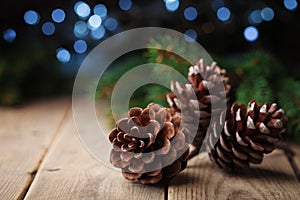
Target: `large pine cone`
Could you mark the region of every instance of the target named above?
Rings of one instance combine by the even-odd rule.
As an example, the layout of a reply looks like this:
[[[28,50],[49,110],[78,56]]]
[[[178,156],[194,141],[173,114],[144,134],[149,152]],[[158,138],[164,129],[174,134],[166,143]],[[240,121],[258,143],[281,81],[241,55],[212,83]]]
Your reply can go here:
[[[181,130],[180,126],[181,118],[178,114],[173,116],[170,109],[162,108],[156,104],[149,104],[146,109],[136,108],[131,108],[128,114],[129,116],[118,121],[115,129],[113,129],[109,135],[109,139],[113,146],[111,153],[110,160],[114,166],[122,169],[122,173],[125,178],[132,181],[137,181],[143,184],[153,184],[163,180],[166,182],[175,176],[186,167],[189,150],[188,145],[185,140],[185,136]]]
[[[209,126],[212,112],[213,112],[217,115],[223,110],[227,102],[227,95],[230,89],[230,85],[228,83],[229,79],[226,75],[226,70],[222,69],[214,62],[209,66],[206,65],[204,60],[200,59],[196,65],[189,68],[188,80],[190,84],[185,84],[177,82],[171,82],[171,89],[173,93],[167,94],[167,100],[173,111],[178,112],[182,112],[183,120],[184,125],[189,132],[188,135],[192,137],[192,145],[199,151],[200,148],[206,135],[207,130]],[[194,124],[197,119],[199,120],[198,129],[196,126],[196,130],[190,128],[189,124]],[[221,105],[220,107],[216,106],[212,111],[212,104],[217,105]],[[214,95],[209,94],[209,90],[214,91]]]
[[[247,167],[250,163],[257,164],[261,163],[263,158],[264,154],[272,152],[275,148],[277,143],[282,139],[282,135],[286,130],[287,117],[285,115],[283,109],[279,109],[276,103],[271,105],[268,103],[262,105],[258,105],[254,100],[248,103],[248,108],[243,104],[238,104],[234,103],[228,112],[226,118],[220,137],[216,138],[217,134],[215,132],[217,126],[221,126],[219,119],[215,119],[213,128],[208,131],[210,138],[206,141],[211,149],[209,153],[211,160],[218,164],[221,168],[230,169],[238,167]]]

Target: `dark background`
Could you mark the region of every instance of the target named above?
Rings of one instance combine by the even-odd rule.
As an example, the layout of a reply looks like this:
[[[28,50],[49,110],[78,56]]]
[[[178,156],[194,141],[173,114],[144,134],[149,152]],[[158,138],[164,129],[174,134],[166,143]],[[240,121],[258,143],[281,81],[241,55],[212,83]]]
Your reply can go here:
[[[191,29],[197,33],[197,41],[211,54],[223,57],[237,57],[242,53],[254,50],[261,49],[271,53],[284,65],[292,76],[299,78],[299,66],[298,59],[300,42],[299,38],[300,32],[300,15],[298,2],[294,0],[263,0],[243,1],[237,0],[233,1],[217,0],[212,1],[204,0],[195,0],[179,1],[179,7],[171,12],[166,9],[166,4],[173,1],[155,0],[151,1],[139,0],[120,0],[127,4],[131,2],[130,9],[126,10],[120,8],[120,1],[94,1],[88,0],[82,1],[90,6],[92,16],[94,6],[101,3],[107,7],[107,17],[102,19],[102,27],[107,18],[113,17],[118,21],[118,27],[112,31],[107,30],[103,38],[96,40],[91,38],[89,34],[83,37],[76,37],[73,30],[75,24],[79,19],[86,22],[88,18],[82,19],[75,13],[74,6],[78,1],[58,1],[28,0],[22,1],[6,0],[1,2],[0,23],[1,34],[0,43],[0,86],[1,104],[11,104],[20,103],[23,99],[66,92],[70,92],[72,87],[72,81],[80,64],[88,52],[95,46],[108,37],[119,32],[133,28],[148,26],[153,26],[169,28],[185,33],[186,30]],[[251,13],[255,10],[260,11],[268,6],[274,11],[274,18],[270,21],[265,21],[258,17],[259,23],[255,23],[251,18]],[[41,18],[36,25],[30,25],[24,22],[24,13],[29,10],[36,11]],[[260,34],[253,43],[246,40],[243,33],[247,26],[255,26]],[[66,15],[65,20],[61,23],[55,23],[51,17],[52,10],[62,8]],[[63,48],[70,52],[71,57],[68,62],[61,62],[55,57],[59,48]],[[73,46],[75,41],[80,39],[87,42],[87,50],[83,53],[75,53]],[[230,18],[224,22],[217,18],[217,10],[223,6],[230,10]],[[47,37],[41,30],[44,23],[51,21],[55,26],[55,33]],[[198,13],[195,19],[191,21],[187,20],[184,15],[185,9],[191,6],[196,8]],[[10,41],[4,39],[5,32],[9,29],[13,29],[17,36]],[[297,4],[292,10],[285,5]]]

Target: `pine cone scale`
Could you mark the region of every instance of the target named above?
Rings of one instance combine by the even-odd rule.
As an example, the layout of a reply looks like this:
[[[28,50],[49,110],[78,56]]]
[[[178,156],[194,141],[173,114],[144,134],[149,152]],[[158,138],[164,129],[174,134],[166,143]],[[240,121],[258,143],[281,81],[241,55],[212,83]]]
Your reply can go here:
[[[109,139],[113,146],[110,159],[111,163],[115,166],[122,169],[122,173],[125,178],[132,181],[137,181],[143,184],[153,184],[159,182],[164,178],[170,179],[179,173],[186,165],[187,159],[182,157],[185,157],[184,151],[188,150],[184,135],[180,127],[181,121],[181,117],[178,115],[174,115],[170,109],[162,108],[155,104],[149,104],[146,109],[137,108],[133,108],[128,112],[128,116],[118,121],[115,128],[110,132]]]
[[[244,167],[249,166],[250,163],[254,164],[258,164],[262,162],[263,156],[264,154],[272,152],[275,148],[277,143],[282,139],[282,134],[284,133],[287,120],[282,109],[279,109],[276,104],[267,104],[259,105],[254,101],[250,101],[246,110],[246,105],[233,104],[229,112],[227,112],[226,118],[220,138],[217,138],[218,141],[210,151],[210,158],[223,168],[228,169],[232,169],[236,167]],[[210,140],[214,140],[215,137],[214,132],[216,131],[210,129],[208,134],[210,139],[206,141],[208,147],[212,147]],[[218,124],[219,119],[214,119],[213,124]]]
[[[210,123],[211,113],[213,112],[217,114],[222,112],[224,106],[228,100],[225,96],[229,93],[230,86],[228,83],[228,77],[226,77],[226,70],[220,69],[215,62],[208,66],[205,63],[203,59],[201,59],[193,66],[189,68],[188,78],[189,84],[180,83],[175,81],[171,82],[171,87],[172,93],[167,94],[167,99],[169,104],[175,112],[181,112],[181,115],[184,116],[183,122],[183,126],[188,130],[185,132],[190,134],[186,136],[190,142],[191,140],[194,147],[199,150],[206,135],[206,133]],[[198,119],[198,130],[194,130],[195,119]],[[214,91],[214,95],[210,94],[210,90]],[[212,110],[212,105],[214,105],[214,110]]]

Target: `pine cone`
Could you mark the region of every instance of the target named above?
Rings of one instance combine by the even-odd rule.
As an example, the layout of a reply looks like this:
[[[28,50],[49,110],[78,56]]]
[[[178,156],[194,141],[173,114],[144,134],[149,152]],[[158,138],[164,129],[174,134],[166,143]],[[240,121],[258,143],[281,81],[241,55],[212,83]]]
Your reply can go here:
[[[211,150],[209,153],[210,158],[222,168],[229,169],[233,169],[236,167],[247,167],[250,163],[257,164],[261,164],[264,154],[272,152],[275,148],[277,143],[282,139],[282,135],[286,130],[287,117],[285,115],[283,109],[279,109],[276,103],[271,105],[267,103],[263,105],[258,105],[254,100],[248,103],[248,108],[243,104],[238,104],[234,103],[231,108],[227,113],[224,127],[219,138],[215,138],[217,134],[215,132],[217,126],[221,126],[219,119],[212,120],[214,124],[213,128],[208,131],[209,136],[207,142]],[[214,141],[218,141],[215,144]]]
[[[230,89],[230,85],[228,83],[229,79],[226,75],[226,70],[222,69],[214,62],[209,66],[206,65],[203,59],[200,59],[198,63],[197,62],[195,66],[191,66],[189,69],[188,79],[190,84],[185,84],[177,82],[171,82],[171,89],[173,93],[167,94],[167,100],[173,111],[174,112],[186,112],[182,113],[184,125],[188,131],[193,146],[199,151],[204,139],[211,120],[211,113],[214,112],[218,115],[223,110],[222,106],[214,108],[216,109],[212,111],[212,102],[215,105],[226,105],[228,99],[226,98],[228,93]],[[199,119],[199,124],[197,130],[193,130],[194,128],[191,129],[189,125],[195,123],[195,119]],[[209,90],[214,90],[215,95],[210,95]],[[225,88],[225,95],[224,92],[224,86]]]
[[[132,181],[137,181],[143,184],[154,184],[162,180],[167,181],[175,176],[186,167],[189,150],[188,145],[185,140],[185,137],[180,127],[181,117],[178,115],[172,115],[171,109],[162,108],[155,104],[149,104],[146,109],[136,108],[131,108],[128,114],[129,116],[118,121],[115,129],[113,129],[109,135],[109,139],[113,146],[111,153],[110,160],[114,166],[122,169],[122,173],[125,178]]]

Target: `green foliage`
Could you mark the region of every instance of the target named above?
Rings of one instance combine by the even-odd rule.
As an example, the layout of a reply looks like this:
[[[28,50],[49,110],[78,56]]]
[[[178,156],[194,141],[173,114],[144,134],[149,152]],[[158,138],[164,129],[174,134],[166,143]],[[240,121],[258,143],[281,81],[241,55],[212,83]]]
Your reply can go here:
[[[251,77],[245,78],[238,87],[236,91],[236,96],[237,102],[246,104],[253,99],[254,99],[258,102],[273,102],[274,100],[272,92],[272,90],[269,83],[264,76],[259,76],[255,78]],[[252,87],[249,86],[251,85]]]
[[[235,101],[246,104],[251,100],[254,99],[258,102],[262,103],[269,102],[277,102],[286,112],[289,119],[288,128],[288,136],[300,139],[300,83],[292,78],[288,75],[285,68],[269,53],[262,51],[255,51],[255,52],[239,55],[229,59],[220,58],[216,58],[216,60],[221,67],[226,69],[228,73],[232,87],[230,94],[231,102]],[[155,60],[181,70],[181,73],[185,73],[182,70],[187,70],[187,63],[178,61],[178,59],[174,62],[169,60],[175,59],[165,56],[169,54],[155,50],[150,50],[146,56],[151,60]],[[170,38],[161,38],[160,40],[156,40],[157,44],[167,45],[164,43],[172,41]],[[184,52],[184,47],[182,49]]]
[[[178,55],[184,55],[188,56],[189,59],[194,61],[195,62],[197,61],[197,57],[200,56],[195,45],[188,45],[188,43],[177,38],[174,38],[167,35],[168,36],[163,36],[156,38],[154,38],[150,39],[148,46],[147,53],[146,51],[145,56],[148,60],[148,62],[153,63],[158,63],[166,65],[172,67],[179,72],[185,76],[187,76],[188,70],[187,70],[191,63],[184,59],[180,56]],[[173,52],[176,50],[177,55],[174,53],[170,53]],[[166,51],[164,50],[160,50],[162,49],[166,49]],[[188,54],[186,53],[187,51],[188,49]],[[157,73],[161,73],[161,70],[160,72]]]
[[[277,92],[278,100],[279,104],[283,106],[289,119],[288,125],[288,129],[291,136],[298,137],[296,138],[300,139],[300,91],[300,82],[292,79],[293,78],[287,78],[280,81],[279,82],[279,88]]]
[[[109,98],[112,90],[115,84],[120,77],[129,70],[139,65],[146,63],[157,63],[162,64],[162,67],[154,68],[155,74],[156,72],[158,78],[161,78],[165,80],[172,80],[172,75],[166,70],[165,70],[163,65],[170,67],[176,70],[180,73],[186,78],[188,73],[188,67],[192,64],[178,55],[185,55],[188,48],[188,56],[189,60],[197,61],[201,55],[197,50],[196,46],[190,45],[186,42],[179,39],[168,36],[161,36],[163,37],[154,38],[150,39],[147,50],[142,56],[137,53],[136,56],[127,57],[119,58],[116,62],[111,65],[111,70],[107,70],[102,77],[100,81],[98,86],[96,98],[107,97]],[[148,103],[153,102],[160,104],[164,106],[168,106],[165,96],[170,90],[159,85],[149,84],[142,87],[135,91],[130,101],[130,107],[138,106],[141,107],[145,107]],[[175,49],[177,54],[171,53]],[[167,49],[163,50],[160,49]]]
[[[236,58],[225,61],[225,63],[230,63],[227,68],[231,82],[232,87],[235,92],[231,95],[231,99],[240,103],[248,104],[246,103],[253,99],[261,103],[270,102],[277,102],[286,112],[287,117],[289,118],[288,127],[288,136],[300,139],[300,97],[300,83],[289,76],[284,67],[270,54],[263,51],[258,51],[246,54]]]
[[[139,54],[135,55],[137,56],[132,56],[120,58],[109,67],[107,71],[105,71],[103,75],[98,84],[96,95],[96,99],[101,98],[106,98],[110,99],[112,91],[117,81],[128,71],[133,68],[143,64],[148,63],[146,58]],[[162,86],[154,84],[147,84],[137,89],[133,94],[131,98],[129,107],[146,107],[148,103],[154,102],[162,105],[167,107],[167,103],[165,99],[165,94],[170,91]],[[165,76],[167,74],[164,74],[164,78]]]
[[[29,40],[13,47],[9,47],[5,52],[1,53],[0,58],[0,105],[13,105],[21,102],[25,97],[41,96],[56,93],[61,90],[62,86],[60,80],[58,69],[55,65],[55,61],[48,58],[55,58],[55,55],[53,55],[42,45],[38,42]]]
[[[288,125],[288,137],[300,139],[300,82],[295,80],[287,73],[285,68],[269,53],[262,51],[253,52],[241,55],[236,55],[232,58],[215,58],[219,66],[226,69],[229,77],[232,88],[230,94],[229,93],[231,102],[235,101],[246,104],[253,99],[260,103],[271,102],[276,102],[284,109],[289,120]],[[155,102],[167,106],[165,95],[170,91],[160,86],[150,84],[142,87],[135,92],[131,100],[131,107],[136,106],[144,107],[151,102]],[[176,55],[168,52],[153,48],[149,48],[144,54],[147,62],[164,64],[175,69],[187,77],[188,68],[190,64]],[[181,44],[179,40],[166,36],[160,38],[151,40],[148,46],[152,47],[165,48],[169,50],[178,49],[183,52],[186,51],[186,44]],[[118,80],[120,76],[116,75],[124,73],[133,66],[128,67],[129,65],[123,62],[122,65],[123,69],[118,68],[105,78],[109,80],[106,85],[112,87],[114,81]],[[158,76],[162,76],[161,70],[156,72]],[[168,77],[168,73],[163,73],[163,77]],[[191,52],[191,55],[196,55],[198,52]],[[141,58],[134,58],[133,61]]]
[[[131,56],[119,59],[113,63],[111,65],[104,73],[100,80],[99,81],[96,93],[96,99],[106,97],[110,98],[110,95],[116,82],[128,71],[133,68],[139,65],[146,63],[146,61],[143,57],[138,55],[139,56]]]
[[[147,52],[145,52],[144,57],[147,59],[148,63],[157,63],[165,65],[172,68],[176,70],[180,73],[186,78],[188,74],[188,68],[192,64],[178,55],[187,55],[186,51],[188,50],[188,55],[190,60],[197,61],[197,57],[200,56],[198,51],[196,47],[192,45],[188,45],[187,42],[180,40],[181,39],[171,37],[167,35],[168,36],[163,36],[156,38],[150,39],[148,46]],[[155,85],[151,85],[153,86],[149,86],[147,94],[144,99],[148,102],[151,101],[159,104],[164,106],[168,106],[168,103],[166,101],[166,94],[171,91],[161,86]],[[172,75],[170,74],[162,68],[155,68],[157,76],[163,78],[167,80],[172,80]],[[177,54],[171,52],[175,49]],[[160,49],[167,49],[163,50]]]
[[[170,90],[159,85],[153,84],[149,84],[141,87],[137,90],[135,92],[132,96],[130,104],[131,107],[137,106],[142,108],[146,107],[149,103],[154,102],[163,106],[167,107],[168,105],[166,101],[166,94],[171,91]],[[141,98],[139,97],[143,97],[143,99],[141,102]]]

